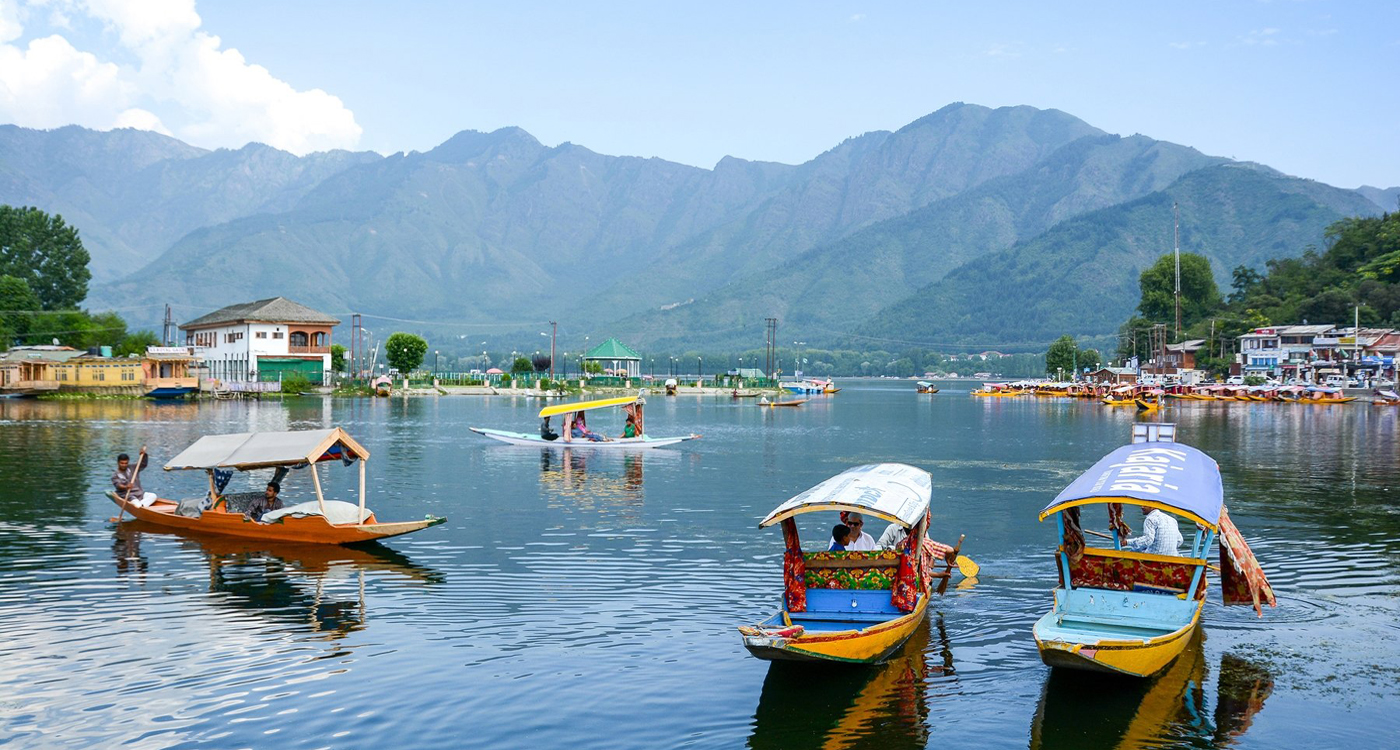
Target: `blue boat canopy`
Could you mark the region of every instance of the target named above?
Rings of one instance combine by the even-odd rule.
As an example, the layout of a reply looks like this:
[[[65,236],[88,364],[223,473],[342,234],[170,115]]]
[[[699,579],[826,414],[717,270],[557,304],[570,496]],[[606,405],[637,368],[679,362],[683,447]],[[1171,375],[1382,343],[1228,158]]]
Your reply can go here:
[[[1120,447],[1104,457],[1061,492],[1040,513],[1040,519],[1074,506],[1111,502],[1158,507],[1217,529],[1223,505],[1223,487],[1218,465],[1211,457],[1194,448],[1177,442],[1146,442]]]

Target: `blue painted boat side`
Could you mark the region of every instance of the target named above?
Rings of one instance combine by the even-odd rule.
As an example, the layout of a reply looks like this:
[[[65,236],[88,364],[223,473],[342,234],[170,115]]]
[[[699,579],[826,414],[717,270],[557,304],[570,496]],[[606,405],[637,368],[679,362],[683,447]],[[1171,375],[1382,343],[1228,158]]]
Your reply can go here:
[[[163,387],[153,389],[145,395],[152,398],[178,398],[186,396],[196,391],[195,387]]]
[[[1043,640],[1058,640],[1091,644],[1100,639],[1149,638],[1174,632],[1192,621],[1198,606],[1198,601],[1161,594],[1088,588],[1069,590],[1058,588],[1054,590],[1055,604],[1051,611],[1037,622],[1034,633]]]

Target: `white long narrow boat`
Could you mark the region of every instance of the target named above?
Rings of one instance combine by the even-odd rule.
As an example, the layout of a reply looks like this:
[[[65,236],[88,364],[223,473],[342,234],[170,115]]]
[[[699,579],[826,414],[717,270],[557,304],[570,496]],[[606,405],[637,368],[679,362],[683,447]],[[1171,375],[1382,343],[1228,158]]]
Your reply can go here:
[[[532,434],[469,426],[470,431],[495,440],[514,445],[562,448],[586,448],[604,450],[639,450],[668,446],[702,437],[697,434],[669,437],[654,437],[646,434],[643,416],[644,398],[634,396],[561,404],[545,407],[538,415],[543,421],[540,433]],[[636,436],[592,440],[582,437],[573,437],[571,433],[575,418],[579,413],[607,408],[621,408],[628,413],[636,427]],[[556,416],[564,418],[560,434],[546,438],[545,433],[552,433],[547,421]]]

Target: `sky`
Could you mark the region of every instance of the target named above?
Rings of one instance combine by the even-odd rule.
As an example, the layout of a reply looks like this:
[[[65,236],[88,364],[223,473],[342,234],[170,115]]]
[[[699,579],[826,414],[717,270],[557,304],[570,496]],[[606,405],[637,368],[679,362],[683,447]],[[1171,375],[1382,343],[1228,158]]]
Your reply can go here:
[[[236,148],[255,140],[300,154],[334,147],[385,152],[428,150],[458,131],[520,126],[549,146],[568,141],[607,154],[656,157],[709,168],[724,156],[799,164],[861,132],[895,130],[952,102],[1060,109],[1113,134],[1140,133],[1343,187],[1400,185],[1400,2],[1267,1],[1123,3],[968,2],[574,3],[363,2],[358,0],[0,0],[0,122],[45,129],[72,123],[94,128],[135,127],[166,133],[198,146]]]

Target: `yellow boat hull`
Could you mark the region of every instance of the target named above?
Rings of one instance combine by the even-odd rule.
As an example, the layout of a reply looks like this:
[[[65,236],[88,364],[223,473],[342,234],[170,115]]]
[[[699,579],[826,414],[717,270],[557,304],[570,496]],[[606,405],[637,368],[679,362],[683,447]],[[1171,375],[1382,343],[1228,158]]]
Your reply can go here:
[[[1036,641],[1042,661],[1049,666],[1143,677],[1155,675],[1173,662],[1189,645],[1200,624],[1199,604],[1190,623],[1173,632],[1152,638],[1136,640],[1102,640],[1091,643],[1081,643],[1051,640],[1042,640],[1037,634]]]
[[[744,646],[759,659],[816,662],[875,663],[885,660],[909,639],[924,619],[927,609],[928,595],[923,595],[914,610],[908,614],[861,630],[829,631],[817,631],[793,637],[744,636]]]

